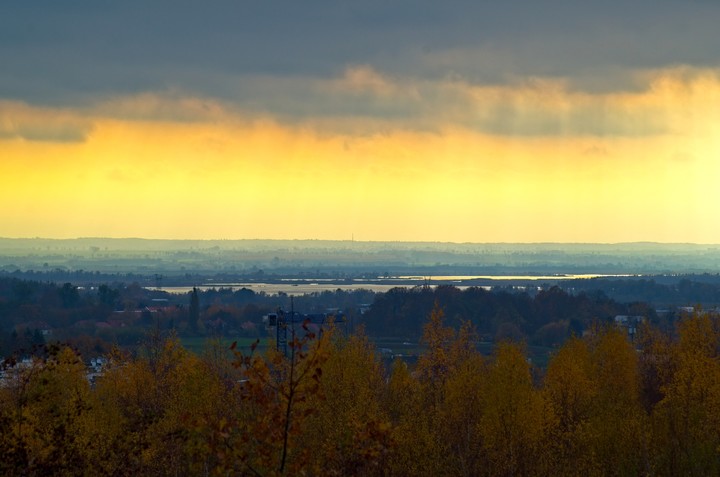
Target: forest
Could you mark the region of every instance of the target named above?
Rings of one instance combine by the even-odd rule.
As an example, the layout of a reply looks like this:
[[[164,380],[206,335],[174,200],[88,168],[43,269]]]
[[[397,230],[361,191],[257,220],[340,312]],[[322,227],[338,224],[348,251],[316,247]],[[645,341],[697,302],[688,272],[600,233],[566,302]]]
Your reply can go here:
[[[0,475],[429,475],[717,475],[720,469],[720,316],[712,307],[658,310],[651,302],[618,302],[601,290],[551,287],[534,290],[509,288],[399,287],[382,294],[365,290],[325,292],[295,297],[221,288],[174,295],[132,284],[72,285],[4,277],[0,279],[0,353],[3,357],[0,390]],[[289,339],[288,352],[279,352],[262,316],[290,306],[308,313],[329,312],[329,322],[320,327],[305,321]],[[677,298],[700,291],[713,298],[714,283],[671,285],[632,280],[627,291],[677,289]],[[388,356],[377,344],[390,337],[412,346],[414,358]],[[614,319],[619,315],[638,317],[639,329],[632,335]],[[185,347],[189,339],[205,342],[201,350]],[[622,282],[610,282],[609,291],[622,289]],[[540,346],[546,359],[534,360]]]
[[[447,325],[443,309],[436,305],[424,322],[422,340],[425,350],[412,367],[399,360],[386,368],[362,330],[345,336],[329,326],[316,334],[306,326],[293,337],[287,356],[271,348],[265,353],[210,342],[201,355],[187,352],[174,337],[150,336],[133,356],[114,347],[100,375],[90,382],[81,356],[69,346],[45,346],[44,354],[24,363],[5,360],[0,393],[0,472],[4,475],[381,475],[385,476],[638,475],[717,475],[720,470],[720,316],[705,311],[682,317],[670,332],[645,324],[633,343],[618,327],[597,324],[581,336],[572,337],[556,350],[546,370],[529,364],[522,344],[510,341],[499,342],[490,357],[476,351],[477,332],[468,321],[458,328]]]
[[[436,302],[444,309],[449,325],[458,328],[464,320],[472,323],[482,341],[491,342],[504,339],[526,341],[532,345],[551,347],[560,345],[573,334],[580,335],[596,321],[610,322],[618,315],[641,316],[663,329],[669,329],[678,315],[675,306],[658,312],[652,302],[634,301],[622,302],[612,299],[601,290],[565,290],[556,286],[538,289],[497,288],[490,290],[478,287],[462,289],[451,286],[396,287],[385,293],[377,293],[367,290],[340,290],[313,293],[291,298],[285,294],[271,295],[244,288],[239,289],[223,288],[200,290],[183,294],[171,294],[137,285],[118,283],[77,286],[69,282],[59,284],[0,276],[0,356],[20,353],[47,342],[64,342],[72,345],[88,358],[108,352],[113,344],[132,350],[152,331],[173,332],[182,339],[217,337],[243,340],[260,338],[265,345],[269,337],[262,317],[279,309],[293,309],[306,313],[342,314],[345,327],[351,330],[362,325],[370,338],[417,342],[422,333],[424,322]],[[614,289],[631,291],[640,282],[631,281]],[[697,304],[702,302],[682,302],[683,295],[676,295],[679,304]],[[191,307],[193,293],[197,299],[197,308]],[[672,293],[666,285],[657,285],[659,289]],[[715,290],[719,285],[701,285]]]

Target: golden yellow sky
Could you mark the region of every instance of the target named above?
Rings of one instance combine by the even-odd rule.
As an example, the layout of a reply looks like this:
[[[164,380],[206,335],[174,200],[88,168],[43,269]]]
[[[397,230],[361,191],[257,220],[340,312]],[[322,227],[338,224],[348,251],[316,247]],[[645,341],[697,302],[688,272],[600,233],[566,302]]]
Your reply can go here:
[[[318,91],[318,99],[393,109],[384,115],[344,114],[292,116],[255,112],[180,92],[116,96],[83,106],[37,107],[16,100],[0,102],[0,237],[27,237],[268,238],[291,238],[473,242],[613,242],[640,241],[720,243],[720,78],[715,71],[668,70],[648,72],[641,87],[633,91],[593,94],[574,91],[559,81],[537,80],[502,86],[477,85],[457,80],[424,81],[386,76],[370,67],[355,67],[328,81],[299,79],[287,87]]]

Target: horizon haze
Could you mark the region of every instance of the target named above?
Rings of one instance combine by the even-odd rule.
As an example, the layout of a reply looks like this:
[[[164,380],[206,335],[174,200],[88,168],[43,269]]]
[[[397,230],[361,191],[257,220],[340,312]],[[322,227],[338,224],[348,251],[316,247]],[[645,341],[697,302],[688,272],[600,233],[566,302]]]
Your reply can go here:
[[[370,279],[393,275],[460,275],[464,276],[505,275],[585,274],[638,275],[702,273],[716,274],[720,267],[720,245],[696,244],[629,243],[617,244],[569,244],[547,243],[525,244],[498,243],[382,242],[308,240],[173,240],[92,238],[76,239],[20,239],[0,238],[0,273],[31,272],[44,276],[50,273],[91,273],[185,276],[199,273],[205,276],[251,276],[255,278],[303,277],[308,279],[325,277]]]

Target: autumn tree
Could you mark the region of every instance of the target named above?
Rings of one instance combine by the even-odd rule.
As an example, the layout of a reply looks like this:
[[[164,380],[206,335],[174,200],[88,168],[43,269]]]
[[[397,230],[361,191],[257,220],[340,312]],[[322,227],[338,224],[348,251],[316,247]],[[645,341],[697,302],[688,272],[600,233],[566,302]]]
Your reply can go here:
[[[474,347],[475,334],[471,330],[470,325],[466,323],[460,331],[458,336],[450,348],[451,361],[456,363],[444,384],[443,404],[439,411],[439,437],[444,441],[447,454],[445,464],[448,475],[467,476],[482,475],[486,469],[486,456],[483,448],[485,441],[481,431],[481,425],[484,409],[483,393],[487,391],[487,362]]]
[[[93,433],[95,437],[91,450],[98,463],[98,472],[106,475],[121,474],[171,475],[196,473],[201,469],[215,464],[210,457],[210,438],[207,429],[216,427],[226,416],[231,394],[224,384],[201,359],[182,348],[177,339],[171,337],[158,343],[135,359],[116,353],[99,382],[94,397],[96,404]]]
[[[625,333],[621,329],[612,328],[598,328],[589,341],[593,378],[596,382],[597,393],[593,403],[592,414],[588,422],[588,438],[593,451],[594,463],[599,472],[606,475],[609,471],[617,475],[637,475],[648,471],[647,417],[640,400],[640,380],[638,364],[638,354]]]
[[[444,422],[441,413],[445,399],[445,384],[459,364],[458,356],[454,351],[462,347],[455,345],[456,331],[444,323],[445,314],[437,301],[423,328],[423,334],[419,343],[427,348],[420,357],[414,373],[417,380],[417,399],[410,399],[405,406],[404,422],[398,423],[397,431],[398,435],[396,452],[398,460],[404,466],[412,465],[417,475],[439,475],[447,470],[446,464],[448,453],[448,444],[444,437]],[[401,374],[395,379],[402,380],[405,372],[399,364],[395,371]]]
[[[552,413],[551,425],[549,429],[550,445],[546,450],[549,455],[550,469],[554,475],[592,474],[594,467],[589,423],[594,411],[593,406],[598,393],[598,383],[594,375],[594,368],[591,353],[586,341],[575,337],[567,341],[553,357],[549,363],[543,382],[543,393]]]
[[[383,368],[375,349],[364,334],[360,333],[348,337],[338,336],[328,342],[327,359],[322,368],[321,387],[323,393],[308,402],[315,410],[308,418],[301,442],[312,450],[311,471],[315,474],[346,476],[381,475],[386,463],[387,455],[392,450],[391,424],[382,404],[383,389],[385,385]]]
[[[35,358],[28,366],[17,364],[8,368],[0,392],[0,450],[3,456],[0,462],[0,470],[3,475],[83,475],[91,465],[85,451],[89,443],[88,434],[85,429],[90,410],[89,385],[84,373],[84,366],[76,353],[71,348],[53,346],[48,349],[48,357],[44,359]]]
[[[667,368],[669,376],[663,390],[664,396],[654,410],[653,421],[655,461],[655,473],[659,475],[717,475],[720,471],[720,323],[717,314],[700,312],[682,319],[678,326],[679,340],[672,348],[672,365]]]
[[[253,353],[245,354],[233,348],[236,354],[235,366],[241,371],[242,377],[239,389],[241,404],[234,419],[220,423],[213,436],[213,449],[219,459],[217,474],[238,473],[242,475],[298,475],[309,467],[313,450],[302,445],[301,437],[309,417],[317,411],[314,403],[324,398],[320,383],[323,366],[328,357],[327,351],[330,334],[318,336],[311,332],[306,321],[303,325],[301,334],[294,334],[288,344],[289,354],[288,358],[276,349],[269,348],[267,358]]]
[[[395,447],[389,468],[392,475],[403,475],[408,472],[414,475],[477,475],[483,464],[481,447],[483,441],[478,429],[482,413],[480,395],[485,372],[484,361],[475,348],[477,337],[471,324],[465,321],[459,331],[444,325],[444,311],[436,304],[425,325],[421,343],[427,347],[419,359],[414,374],[410,373],[405,363],[399,361],[394,364],[388,387],[388,408],[394,425]]]
[[[542,459],[548,418],[544,398],[534,387],[529,363],[518,344],[501,343],[496,350],[494,360],[490,366],[481,399],[483,408],[482,415],[479,425],[482,437],[488,475],[505,476],[542,474],[544,463]]]
[[[393,363],[384,398],[384,407],[391,420],[394,445],[393,451],[387,466],[387,474],[391,476],[414,475],[418,476],[431,475],[442,465],[438,462],[440,453],[434,451],[435,441],[431,416],[427,412],[424,406],[424,398],[421,384],[410,371],[408,365],[403,361],[398,359]]]

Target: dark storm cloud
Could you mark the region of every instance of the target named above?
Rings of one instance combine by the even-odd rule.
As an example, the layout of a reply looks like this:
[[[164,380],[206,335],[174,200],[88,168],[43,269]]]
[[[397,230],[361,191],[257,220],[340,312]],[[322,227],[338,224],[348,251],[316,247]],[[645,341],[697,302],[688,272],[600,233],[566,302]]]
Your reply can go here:
[[[554,77],[566,79],[570,88],[595,92],[634,88],[632,71],[681,64],[700,67],[719,65],[720,35],[716,33],[720,4],[714,2],[646,1],[571,2],[567,1],[377,1],[219,1],[204,3],[180,0],[160,2],[130,1],[7,1],[0,4],[0,98],[21,100],[33,104],[72,105],[118,95],[175,90],[237,103],[241,107],[295,115],[311,110],[369,108],[381,115],[406,114],[419,106],[415,104],[387,107],[359,102],[344,106],[318,100],[309,108],[308,99],[318,99],[324,92],[315,91],[307,97],[290,97],[280,89],[264,86],[257,78],[276,78],[275,86],[296,78],[326,79],[341,76],[348,66],[368,65],[384,74],[427,80],[457,77],[474,84],[505,84],[531,77]]]

